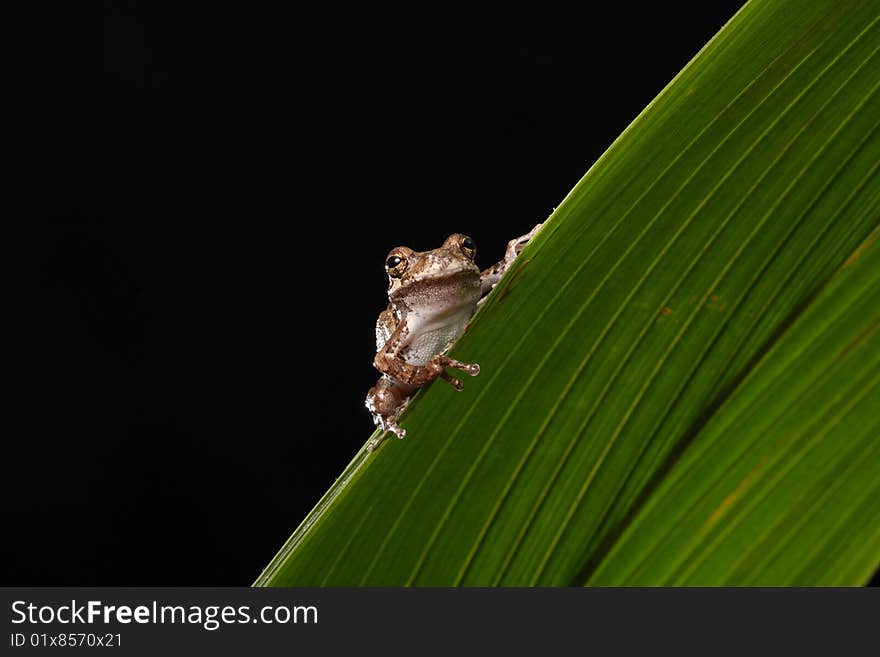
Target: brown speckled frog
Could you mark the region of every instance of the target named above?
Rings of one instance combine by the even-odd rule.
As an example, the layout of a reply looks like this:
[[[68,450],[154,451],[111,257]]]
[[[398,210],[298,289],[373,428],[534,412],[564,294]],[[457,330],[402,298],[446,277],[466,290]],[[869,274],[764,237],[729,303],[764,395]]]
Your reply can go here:
[[[368,451],[374,449],[388,430],[403,438],[406,431],[397,425],[397,419],[411,396],[418,388],[439,377],[450,383],[456,390],[462,390],[463,383],[445,371],[446,366],[476,377],[481,368],[475,363],[463,363],[444,355],[461,334],[482,298],[490,292],[539,228],[540,223],[531,232],[508,243],[504,259],[482,272],[475,263],[476,244],[470,237],[457,233],[449,236],[440,248],[418,253],[406,247],[393,248],[384,262],[389,279],[389,306],[379,316],[376,327],[377,352],[373,364],[383,375],[368,393],[366,403],[376,425],[383,432],[367,446]]]

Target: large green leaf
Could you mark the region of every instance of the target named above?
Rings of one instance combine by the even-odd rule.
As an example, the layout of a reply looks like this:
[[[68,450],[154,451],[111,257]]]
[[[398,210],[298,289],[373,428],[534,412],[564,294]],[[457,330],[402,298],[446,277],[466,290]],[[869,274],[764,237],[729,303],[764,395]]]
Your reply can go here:
[[[371,456],[361,451],[256,582],[267,585],[475,585],[864,583],[880,561],[880,339],[880,247],[870,245],[880,221],[880,2],[751,0],[601,157],[558,208],[454,348],[457,358],[480,362],[483,372],[458,394],[445,384],[433,385],[413,402],[401,421],[409,431],[406,441],[388,440]]]
[[[848,584],[869,578],[880,553],[880,350],[876,347],[880,325],[880,247],[878,230],[780,339],[694,439],[588,580],[600,584],[692,584],[743,583]]]

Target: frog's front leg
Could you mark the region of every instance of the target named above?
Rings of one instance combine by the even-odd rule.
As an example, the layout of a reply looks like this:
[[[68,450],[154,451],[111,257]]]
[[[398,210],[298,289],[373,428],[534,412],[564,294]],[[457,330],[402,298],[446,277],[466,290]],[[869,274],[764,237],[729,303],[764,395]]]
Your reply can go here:
[[[423,364],[416,364],[409,362],[404,358],[405,342],[409,334],[409,330],[406,322],[400,322],[389,338],[376,355],[374,359],[374,365],[376,369],[401,383],[414,387],[419,387],[439,377],[445,380],[458,390],[462,389],[463,383],[446,373],[444,367],[451,367],[462,371],[472,376],[476,376],[480,370],[479,365],[472,363],[464,363],[448,357],[443,353],[433,355]]]
[[[486,269],[481,272],[481,285],[483,298],[477,303],[482,303],[486,296],[499,281],[512,264],[516,258],[526,245],[534,236],[543,224],[539,222],[529,233],[509,241],[506,250],[504,258],[494,265]]]
[[[472,376],[478,375],[480,371],[479,365],[475,363],[465,363],[441,354],[434,355],[423,365],[417,365],[406,361],[401,357],[383,348],[376,356],[374,360],[374,366],[382,373],[410,386],[419,387],[439,377],[451,384],[456,390],[460,390],[464,387],[462,382],[446,372],[445,368],[450,367],[464,372]]]
[[[412,394],[421,386],[438,377],[443,378],[459,391],[463,388],[462,382],[448,374],[443,367],[449,366],[463,371],[475,377],[480,371],[479,365],[472,363],[464,363],[440,354],[434,356],[424,365],[414,365],[387,351],[387,345],[375,356],[374,365],[384,374],[368,393],[366,400],[366,405],[373,417],[375,425],[383,431],[392,431],[400,439],[404,438],[406,431],[396,423],[400,414],[406,406]],[[367,445],[367,452],[372,451],[381,440],[384,434],[380,434]]]

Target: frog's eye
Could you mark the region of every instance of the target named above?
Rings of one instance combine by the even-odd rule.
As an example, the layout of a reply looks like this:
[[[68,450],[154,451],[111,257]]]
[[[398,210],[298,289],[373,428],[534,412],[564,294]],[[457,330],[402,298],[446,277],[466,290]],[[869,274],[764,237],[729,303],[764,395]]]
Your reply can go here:
[[[468,258],[472,259],[475,257],[476,249],[476,244],[472,238],[468,237],[464,237],[460,243],[460,247],[462,251]]]
[[[406,258],[398,255],[390,255],[385,264],[388,275],[394,278],[400,277],[406,269],[408,264]]]

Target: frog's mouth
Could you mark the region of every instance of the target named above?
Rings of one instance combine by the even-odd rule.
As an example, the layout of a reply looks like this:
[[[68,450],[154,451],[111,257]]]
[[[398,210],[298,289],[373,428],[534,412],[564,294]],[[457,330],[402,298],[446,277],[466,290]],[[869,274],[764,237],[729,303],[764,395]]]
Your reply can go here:
[[[447,266],[442,276],[411,281],[402,281],[402,285],[390,293],[389,297],[391,301],[407,300],[407,305],[428,309],[435,308],[437,313],[445,314],[446,308],[455,309],[465,306],[476,304],[481,292],[480,273],[474,268],[463,267],[452,271]]]

